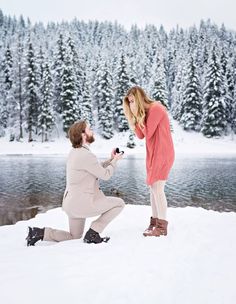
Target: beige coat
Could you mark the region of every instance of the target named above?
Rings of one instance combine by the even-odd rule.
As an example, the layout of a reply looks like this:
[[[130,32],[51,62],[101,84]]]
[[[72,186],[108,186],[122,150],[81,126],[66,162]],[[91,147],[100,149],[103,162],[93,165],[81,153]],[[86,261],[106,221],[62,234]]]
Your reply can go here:
[[[107,198],[99,188],[99,179],[106,180],[110,179],[114,172],[116,161],[115,159],[106,161],[100,164],[95,155],[91,152],[87,146],[82,146],[84,147],[74,149],[74,147],[69,154],[67,161],[66,176],[66,187],[63,199],[62,206],[63,209],[70,218],[84,218],[98,215],[98,212],[96,204],[96,200],[100,201]]]

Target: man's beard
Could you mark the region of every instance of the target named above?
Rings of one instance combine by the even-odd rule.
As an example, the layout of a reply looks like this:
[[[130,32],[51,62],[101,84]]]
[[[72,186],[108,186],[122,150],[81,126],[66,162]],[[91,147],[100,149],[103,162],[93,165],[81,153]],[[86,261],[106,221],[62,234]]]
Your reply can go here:
[[[92,143],[96,140],[95,139],[93,135],[89,136],[90,135],[86,135],[86,141],[91,144]]]

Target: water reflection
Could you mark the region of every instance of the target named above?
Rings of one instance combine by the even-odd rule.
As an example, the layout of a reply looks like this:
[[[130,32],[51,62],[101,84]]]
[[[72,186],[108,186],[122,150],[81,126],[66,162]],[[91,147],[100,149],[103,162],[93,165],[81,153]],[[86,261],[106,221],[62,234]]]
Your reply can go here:
[[[61,206],[61,202],[65,185],[65,169],[66,157],[42,156],[0,156],[0,225],[13,224],[19,220],[31,218],[40,212],[56,207]],[[167,197],[169,206],[176,207],[194,206],[219,211],[236,211],[236,159],[232,158],[182,159],[177,159],[169,178],[166,188]],[[149,190],[145,183],[145,160],[140,158],[129,156],[129,159],[123,159],[119,164],[114,177],[110,180],[105,182],[101,182],[101,187],[104,191],[106,195],[114,195],[122,197],[126,203],[133,204],[149,204]]]
[[[18,209],[8,210],[4,210],[4,213],[0,208],[0,221],[1,225],[7,225],[14,224],[18,221],[23,220],[27,220],[36,216],[41,210],[37,207],[36,208],[22,209],[16,210]]]

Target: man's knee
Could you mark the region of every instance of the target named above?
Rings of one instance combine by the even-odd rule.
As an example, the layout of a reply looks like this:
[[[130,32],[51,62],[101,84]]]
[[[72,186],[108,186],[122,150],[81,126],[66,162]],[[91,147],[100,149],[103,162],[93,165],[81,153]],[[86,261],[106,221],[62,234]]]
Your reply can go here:
[[[118,206],[122,208],[122,210],[125,206],[125,203],[123,199],[119,198],[117,198],[118,204]]]

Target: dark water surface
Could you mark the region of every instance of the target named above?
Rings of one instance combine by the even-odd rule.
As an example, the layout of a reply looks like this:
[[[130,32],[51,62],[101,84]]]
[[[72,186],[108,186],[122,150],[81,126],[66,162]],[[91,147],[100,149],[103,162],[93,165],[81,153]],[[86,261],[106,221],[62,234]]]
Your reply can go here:
[[[66,156],[26,156],[0,156],[0,225],[12,224],[20,220],[28,219],[35,216],[39,212],[43,212],[49,209],[61,206],[61,202],[65,186],[65,172]],[[189,206],[202,207],[206,209],[220,211],[231,211],[236,212],[236,158],[177,158],[166,186],[166,193],[169,207],[182,207]],[[122,197],[126,203],[146,205],[149,204],[149,190],[145,183],[146,174],[145,171],[145,160],[134,156],[129,156],[119,162],[115,175],[108,182],[101,181],[101,187],[107,195],[113,195]]]

